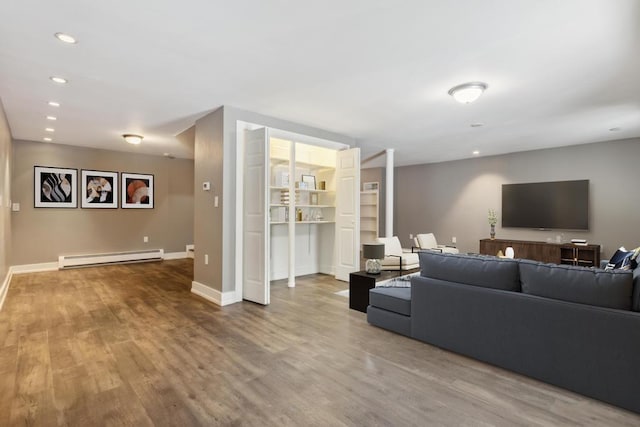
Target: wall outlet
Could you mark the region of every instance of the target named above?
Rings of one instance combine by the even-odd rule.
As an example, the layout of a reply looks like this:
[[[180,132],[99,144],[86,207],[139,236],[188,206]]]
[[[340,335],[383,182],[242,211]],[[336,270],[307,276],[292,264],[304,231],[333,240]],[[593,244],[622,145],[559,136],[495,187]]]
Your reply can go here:
[[[149,237],[148,236],[144,236],[143,238],[143,242],[146,243],[150,242],[149,241]]]
[[[208,254],[205,254],[204,257],[204,261],[205,265],[208,265],[209,263],[209,259]]]
[[[214,207],[216,207],[216,209],[219,205],[219,200],[218,196],[215,196],[214,199]]]
[[[452,243],[455,244],[457,243],[457,239],[454,235],[451,239]]]
[[[412,240],[413,240],[414,236],[413,234],[409,234],[409,239]]]
[[[15,212],[19,212],[20,210],[20,203],[12,203],[12,211]]]

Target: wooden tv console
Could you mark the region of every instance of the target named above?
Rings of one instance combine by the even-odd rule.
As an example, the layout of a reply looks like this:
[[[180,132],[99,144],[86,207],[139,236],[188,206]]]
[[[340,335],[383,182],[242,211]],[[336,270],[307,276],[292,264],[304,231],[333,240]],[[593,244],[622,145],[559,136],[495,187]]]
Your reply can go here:
[[[576,265],[590,267],[599,267],[600,263],[600,245],[589,244],[585,246],[577,245],[570,243],[548,243],[536,241],[505,240],[503,239],[481,239],[479,244],[480,250],[480,254],[489,255],[496,255],[500,250],[504,253],[507,247],[511,246],[514,250],[515,258],[521,258],[534,260],[549,263]]]

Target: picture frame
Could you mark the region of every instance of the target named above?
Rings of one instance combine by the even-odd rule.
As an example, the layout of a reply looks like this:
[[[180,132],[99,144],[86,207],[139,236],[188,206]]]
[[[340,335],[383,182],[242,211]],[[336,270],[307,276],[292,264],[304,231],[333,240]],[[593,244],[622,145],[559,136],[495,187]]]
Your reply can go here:
[[[150,174],[127,173],[123,172],[120,177],[121,179],[121,208],[126,209],[154,209],[154,175]]]
[[[118,172],[81,169],[81,208],[86,209],[102,208],[103,209],[118,209]]]
[[[34,208],[77,208],[78,182],[78,169],[38,166],[34,166]]]
[[[303,174],[301,177],[301,182],[306,183],[306,187],[307,189],[316,190],[316,177],[313,175],[307,175]]]

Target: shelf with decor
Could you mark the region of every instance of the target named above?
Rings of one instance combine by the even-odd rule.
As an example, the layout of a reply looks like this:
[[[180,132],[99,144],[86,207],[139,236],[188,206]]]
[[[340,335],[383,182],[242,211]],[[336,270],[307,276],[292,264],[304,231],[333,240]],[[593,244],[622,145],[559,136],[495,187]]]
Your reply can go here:
[[[378,182],[369,182],[363,184],[363,191],[360,192],[360,239],[361,243],[371,243],[375,241],[379,234],[379,203]]]

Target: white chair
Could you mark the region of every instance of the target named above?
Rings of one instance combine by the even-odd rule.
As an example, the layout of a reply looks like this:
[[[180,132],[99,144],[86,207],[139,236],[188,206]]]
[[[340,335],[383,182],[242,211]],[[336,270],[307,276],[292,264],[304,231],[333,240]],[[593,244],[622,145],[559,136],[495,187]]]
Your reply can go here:
[[[433,233],[427,233],[425,234],[417,234],[414,239],[414,243],[416,247],[422,250],[432,250],[441,252],[446,253],[458,254],[459,250],[455,247],[451,246],[439,245],[438,244],[435,237]]]
[[[396,236],[391,237],[376,238],[376,242],[385,245],[385,258],[381,262],[381,270],[408,270],[420,267],[419,266],[419,261],[418,254],[402,248],[399,238]]]

